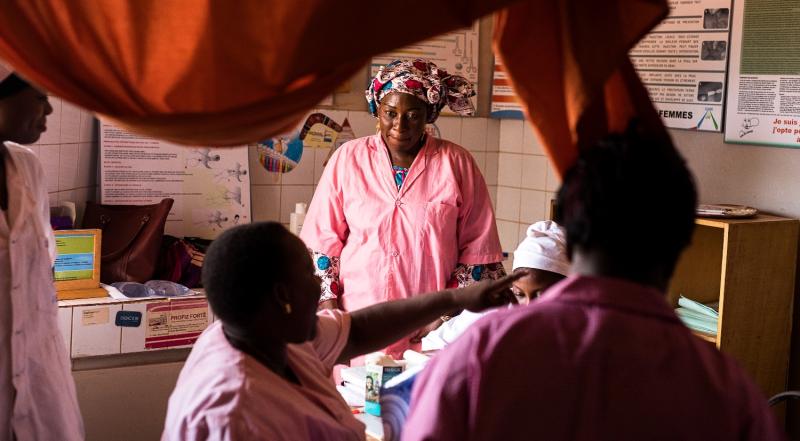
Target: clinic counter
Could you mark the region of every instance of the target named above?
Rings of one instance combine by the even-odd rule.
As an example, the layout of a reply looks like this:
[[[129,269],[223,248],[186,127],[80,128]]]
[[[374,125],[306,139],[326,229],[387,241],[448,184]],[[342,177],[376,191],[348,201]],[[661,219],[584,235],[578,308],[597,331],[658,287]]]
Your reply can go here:
[[[204,295],[197,295],[167,298],[160,297],[128,299],[118,299],[107,297],[58,301],[58,318],[59,328],[73,363],[73,369],[87,369],[155,363],[167,363],[185,360],[193,344],[202,332],[215,320]]]

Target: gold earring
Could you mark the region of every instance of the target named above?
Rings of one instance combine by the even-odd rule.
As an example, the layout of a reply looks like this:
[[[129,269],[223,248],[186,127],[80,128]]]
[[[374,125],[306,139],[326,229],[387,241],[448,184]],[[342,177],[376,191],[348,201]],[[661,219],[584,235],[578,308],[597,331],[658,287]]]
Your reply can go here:
[[[376,133],[380,133],[380,122],[377,122],[376,125]]]
[[[284,309],[286,314],[289,315],[292,313],[292,308],[290,303],[285,303],[284,305]]]

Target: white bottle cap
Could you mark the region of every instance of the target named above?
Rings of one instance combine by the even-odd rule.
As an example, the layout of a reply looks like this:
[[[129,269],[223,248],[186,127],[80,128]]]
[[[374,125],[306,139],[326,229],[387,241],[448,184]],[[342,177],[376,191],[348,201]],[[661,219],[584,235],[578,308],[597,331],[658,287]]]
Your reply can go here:
[[[303,202],[298,202],[300,203],[296,203],[295,209],[295,213],[301,214],[305,214],[307,210],[307,204]]]

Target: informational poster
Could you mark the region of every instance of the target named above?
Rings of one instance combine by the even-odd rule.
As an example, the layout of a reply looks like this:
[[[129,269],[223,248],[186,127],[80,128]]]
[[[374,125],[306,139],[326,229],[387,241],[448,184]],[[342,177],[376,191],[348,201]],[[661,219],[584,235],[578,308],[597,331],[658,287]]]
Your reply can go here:
[[[200,146],[194,147],[181,146],[127,132],[106,122],[102,122],[100,129],[101,202],[105,204],[131,204],[136,205],[155,204],[165,198],[173,198],[175,202],[167,220],[166,233],[178,237],[186,236],[213,239],[225,229],[238,224],[251,222],[250,183],[248,169],[248,151],[246,146],[217,148]]]
[[[412,45],[376,56],[372,58],[371,73],[374,77],[380,67],[396,59],[409,59],[422,58],[432,62],[449,73],[463,76],[473,83],[477,93],[479,57],[479,22],[475,21],[472,27],[446,33],[434,38],[416,43]],[[442,115],[454,115],[446,106],[442,111]],[[476,106],[476,97],[472,97],[473,105]]]
[[[725,141],[731,143],[741,143],[800,148],[800,8],[796,2],[768,0],[739,0],[734,5],[731,44],[728,101],[726,116]]]
[[[162,302],[154,302],[147,305],[146,314],[147,327],[145,337],[145,349],[159,349],[189,346],[193,344],[210,323],[208,301],[204,298],[187,298],[185,299],[172,299]]]
[[[490,116],[494,118],[520,119],[524,119],[524,113],[513,90],[507,74],[503,69],[499,60],[495,57],[493,78],[492,85],[493,83]]]
[[[92,279],[95,267],[95,234],[77,233],[73,234],[62,232],[56,236],[56,242],[57,256],[54,265],[53,273],[55,281],[68,281]]]
[[[725,76],[730,32],[731,0],[669,0],[670,15],[631,50],[630,57],[648,91],[651,98],[666,127],[707,131],[721,131],[725,91]]]

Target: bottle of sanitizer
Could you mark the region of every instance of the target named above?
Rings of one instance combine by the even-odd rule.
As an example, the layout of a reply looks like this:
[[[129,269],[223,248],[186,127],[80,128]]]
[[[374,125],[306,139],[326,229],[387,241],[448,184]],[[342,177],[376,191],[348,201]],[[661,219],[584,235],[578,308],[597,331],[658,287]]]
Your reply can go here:
[[[290,214],[290,224],[289,228],[292,233],[296,235],[299,235],[302,229],[307,208],[307,204],[303,202],[298,202],[300,203],[296,203],[294,212]]]

